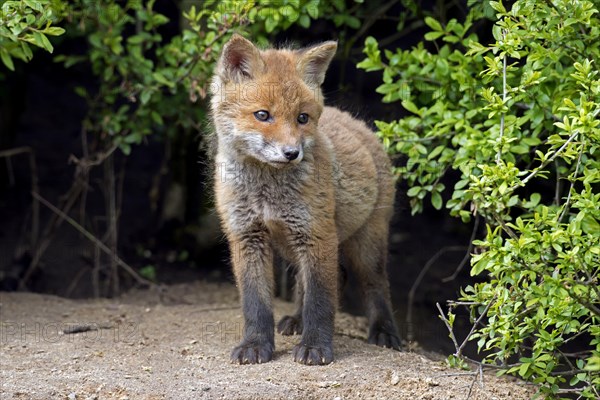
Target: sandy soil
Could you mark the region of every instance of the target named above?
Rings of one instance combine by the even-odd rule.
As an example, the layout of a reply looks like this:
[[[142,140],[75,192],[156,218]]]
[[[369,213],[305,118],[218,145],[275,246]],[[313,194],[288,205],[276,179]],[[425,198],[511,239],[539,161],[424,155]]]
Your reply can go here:
[[[514,400],[530,398],[535,391],[518,382],[497,378],[491,373],[485,373],[482,379],[466,372],[447,368],[443,363],[414,352],[395,352],[365,343],[365,320],[339,312],[336,322],[335,362],[327,366],[303,366],[293,362],[290,352],[299,338],[277,335],[274,361],[262,365],[242,366],[229,364],[229,351],[240,339],[242,322],[235,288],[227,284],[194,283],[167,287],[159,290],[133,291],[118,299],[93,301],[74,301],[52,296],[24,293],[0,293],[0,399],[7,399],[182,399],[431,399]],[[276,318],[292,311],[292,304],[275,301]],[[63,332],[86,327],[99,329],[69,334]]]

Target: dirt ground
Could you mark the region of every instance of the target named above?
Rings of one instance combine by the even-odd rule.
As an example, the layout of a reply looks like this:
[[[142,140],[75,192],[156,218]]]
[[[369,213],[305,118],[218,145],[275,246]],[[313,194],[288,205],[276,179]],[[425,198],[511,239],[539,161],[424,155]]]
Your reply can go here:
[[[135,290],[117,299],[92,301],[70,300],[52,296],[27,293],[0,293],[0,399],[7,399],[154,399],[431,399],[499,399],[529,399],[535,391],[519,382],[497,378],[490,372],[481,377],[467,372],[447,368],[441,360],[434,360],[416,352],[395,352],[365,343],[365,319],[341,313],[337,315],[334,348],[336,360],[328,366],[304,366],[293,362],[290,352],[299,338],[276,335],[276,351],[273,361],[262,365],[240,366],[229,363],[229,351],[240,339],[242,323],[236,289],[230,284],[193,283],[148,290]],[[275,305],[276,318],[292,311],[292,304],[276,300]],[[88,327],[98,329],[77,333],[63,333]]]

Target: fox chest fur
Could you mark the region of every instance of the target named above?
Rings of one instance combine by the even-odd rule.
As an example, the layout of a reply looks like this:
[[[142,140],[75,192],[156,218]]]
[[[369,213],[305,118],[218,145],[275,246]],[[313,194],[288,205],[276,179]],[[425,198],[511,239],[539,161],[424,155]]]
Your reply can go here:
[[[341,135],[335,135],[335,130],[331,136],[324,132],[319,132],[311,147],[305,147],[303,160],[292,168],[272,169],[251,160],[241,162],[222,154],[218,154],[215,184],[218,200],[219,213],[227,219],[231,230],[242,232],[253,227],[265,226],[270,234],[270,238],[280,254],[291,261],[293,253],[289,248],[289,237],[302,232],[309,232],[317,217],[321,214],[335,221],[337,239],[340,243],[350,236],[362,225],[371,213],[377,198],[377,171],[371,155],[360,144],[346,138],[338,144],[334,141],[342,139]],[[343,114],[336,110],[325,108],[322,118],[338,118]]]

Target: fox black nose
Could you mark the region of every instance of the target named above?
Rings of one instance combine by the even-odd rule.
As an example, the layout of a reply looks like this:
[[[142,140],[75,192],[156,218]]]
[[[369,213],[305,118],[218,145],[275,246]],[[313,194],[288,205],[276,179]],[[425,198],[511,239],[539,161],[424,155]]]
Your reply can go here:
[[[299,153],[299,149],[297,147],[287,146],[282,149],[284,155],[289,161],[293,161],[294,160],[298,157]]]

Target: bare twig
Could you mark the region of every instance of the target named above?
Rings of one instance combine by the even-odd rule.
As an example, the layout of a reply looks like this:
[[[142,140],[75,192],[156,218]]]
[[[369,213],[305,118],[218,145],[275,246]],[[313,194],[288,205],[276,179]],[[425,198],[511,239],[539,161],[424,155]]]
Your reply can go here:
[[[82,190],[81,197],[79,207],[79,222],[83,227],[85,224],[85,212],[87,203],[88,185],[87,179]],[[81,132],[80,136],[82,141],[82,150],[83,158],[85,159],[89,157],[89,151],[87,137],[87,131],[84,124],[82,124]]]
[[[47,207],[53,212],[59,215],[61,219],[66,221],[93,243],[101,250],[113,258],[118,265],[119,265],[128,273],[140,284],[148,286],[154,286],[153,282],[149,281],[142,277],[130,266],[122,260],[120,258],[117,254],[115,254],[103,243],[69,216],[45,199],[37,193],[32,193],[32,195],[38,199],[41,203]]]
[[[554,166],[556,173],[555,192],[554,201],[554,205],[559,207],[560,203],[561,181],[561,176],[559,167],[558,160],[554,160]]]
[[[453,331],[452,327],[449,322],[444,313],[439,303],[440,302],[436,302],[436,306],[438,309],[440,313],[440,317],[446,326],[449,332],[450,337],[453,343],[454,343],[455,349],[458,349],[459,347],[458,343]]]
[[[87,270],[88,269],[82,268],[80,268],[75,275],[65,292],[64,297],[70,298],[68,297],[70,297],[77,286],[79,282]]]
[[[118,231],[117,224],[116,201],[116,190],[114,164],[114,158],[112,155],[106,158],[104,165],[105,181],[105,203],[108,222],[107,233],[109,247],[112,254],[116,255],[118,252]],[[119,292],[119,280],[118,265],[114,257],[110,257],[110,281],[112,284],[112,293],[115,297]]]
[[[500,224],[503,229],[512,239],[517,240],[518,238],[516,234],[506,223],[497,212],[493,211],[492,210],[492,214],[495,220]]]
[[[94,296],[96,299],[100,297],[100,281],[99,276],[101,264],[100,259],[101,254],[99,248],[96,244],[94,247],[94,263],[92,273],[92,284]]]
[[[19,284],[19,288],[22,290],[24,289],[31,276],[36,269],[43,255],[49,246],[54,231],[62,224],[63,220],[58,214],[54,214],[48,223],[47,223],[43,233],[36,246],[32,251],[32,259]],[[81,177],[78,177],[67,192],[64,197],[62,208],[62,213],[66,215],[71,209],[79,196],[84,185]],[[34,195],[34,199],[38,200]]]
[[[393,6],[399,1],[397,0],[392,0],[378,7],[376,11],[369,16],[361,25],[361,27],[357,33],[347,40],[345,47],[345,53],[346,58],[352,48],[354,43],[367,32],[368,32],[372,25],[376,23],[380,17],[381,17]]]
[[[446,283],[455,279],[462,270],[467,263],[471,256],[471,253],[473,249],[473,242],[477,234],[480,218],[479,213],[475,218],[473,230],[470,238],[468,248],[463,259],[452,275],[442,279],[442,283]]]
[[[579,130],[576,130],[559,149],[555,151],[553,155],[544,162],[538,167],[535,169],[526,177],[521,181],[521,184],[525,184],[539,173],[539,171],[546,167],[550,162],[553,162],[556,157],[561,153],[562,153],[569,143],[575,139],[579,133]],[[512,187],[511,190],[517,189],[520,185],[519,184]]]
[[[494,296],[486,306],[484,310],[474,323],[470,331],[458,349],[456,354],[459,358],[460,357],[462,356],[462,352],[468,341],[481,321],[486,315],[490,308],[495,302],[496,300],[496,296]]]
[[[68,161],[72,162],[81,168],[86,168],[88,169],[95,166],[101,165],[107,158],[111,156],[118,147],[118,146],[114,144],[109,148],[103,152],[94,153],[94,155],[90,157],[86,157],[78,158],[71,154]]]
[[[451,338],[455,346],[456,351],[454,355],[460,358],[464,358],[462,352],[467,343],[477,327],[481,321],[486,315],[490,308],[496,301],[496,297],[493,297],[490,301],[486,306],[484,310],[474,323],[470,331],[464,339],[460,345],[459,345],[450,323],[442,309],[438,301],[436,305],[440,313],[440,318],[442,319],[448,330]]]
[[[37,166],[33,149],[30,147],[24,146],[0,151],[0,158],[6,158],[9,163],[10,158],[22,154],[27,154],[29,163],[31,184],[31,191],[36,192],[38,191],[38,181]],[[39,202],[33,197],[32,206],[32,214],[30,240],[30,251],[33,253],[39,237]]]
[[[413,323],[413,310],[414,298],[417,290],[422,280],[425,276],[429,270],[439,258],[444,254],[450,251],[461,251],[465,249],[465,246],[448,246],[442,248],[435,254],[430,258],[422,269],[417,277],[414,282],[409,292],[408,299],[406,322],[408,329],[407,339],[410,343],[414,340]]]
[[[581,161],[585,146],[585,140],[581,145],[575,169],[568,192],[568,195],[565,204],[563,205],[563,209],[558,219],[559,223],[563,218],[567,212],[569,208],[571,197],[572,191],[578,174]],[[558,175],[558,169],[557,172]]]

